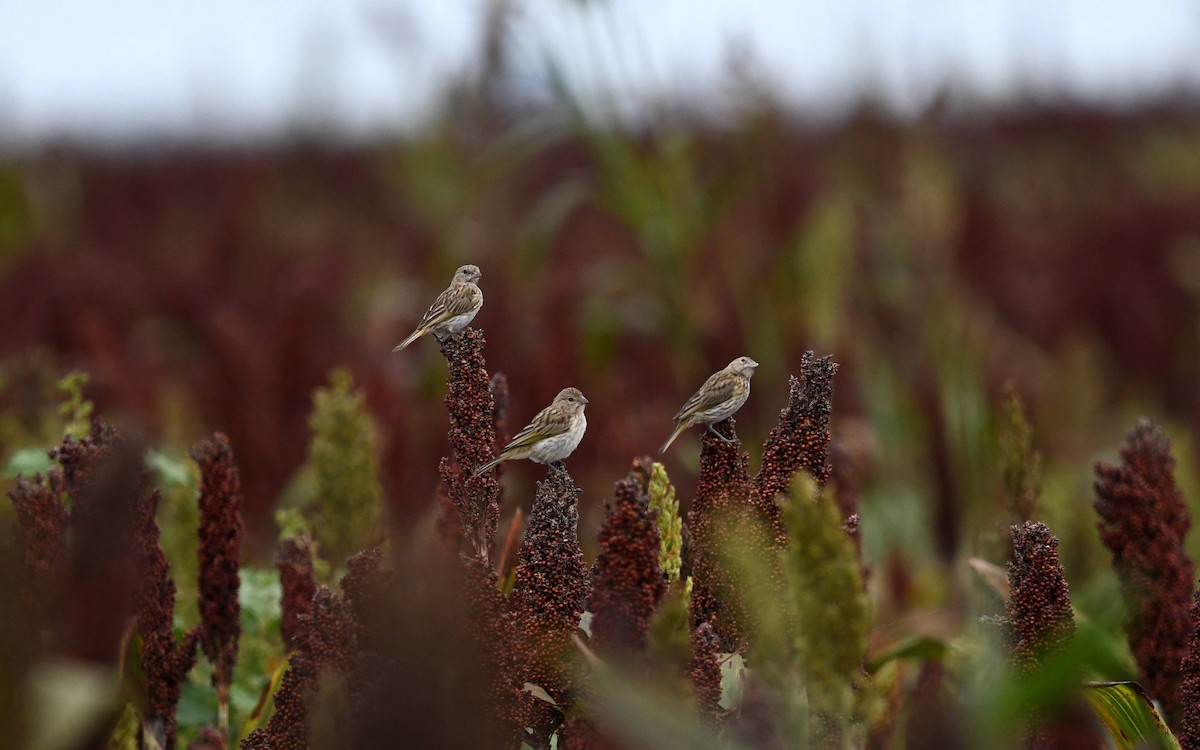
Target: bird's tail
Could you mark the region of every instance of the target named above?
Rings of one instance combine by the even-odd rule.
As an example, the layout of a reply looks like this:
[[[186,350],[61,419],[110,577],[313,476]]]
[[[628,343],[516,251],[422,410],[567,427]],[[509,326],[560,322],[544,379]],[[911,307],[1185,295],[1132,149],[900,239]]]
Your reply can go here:
[[[660,454],[664,453],[677,438],[681,434],[690,426],[686,421],[684,421],[677,424],[675,429],[673,432],[660,449]]]
[[[391,351],[396,352],[405,348],[417,339],[426,333],[428,329],[423,327],[419,327],[406,338]]]
[[[502,453],[492,460],[479,467],[473,472],[474,476],[478,476],[495,466],[508,458]]]

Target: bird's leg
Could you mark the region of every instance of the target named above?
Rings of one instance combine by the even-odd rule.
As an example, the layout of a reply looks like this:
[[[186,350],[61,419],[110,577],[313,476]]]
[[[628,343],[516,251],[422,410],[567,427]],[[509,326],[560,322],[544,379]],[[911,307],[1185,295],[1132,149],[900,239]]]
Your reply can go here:
[[[565,464],[561,461],[555,461],[549,465],[551,469],[559,473],[566,474]]]
[[[707,430],[717,437],[720,440],[726,444],[733,444],[737,442],[737,440],[733,438],[728,438],[717,431],[713,424],[709,424]]]

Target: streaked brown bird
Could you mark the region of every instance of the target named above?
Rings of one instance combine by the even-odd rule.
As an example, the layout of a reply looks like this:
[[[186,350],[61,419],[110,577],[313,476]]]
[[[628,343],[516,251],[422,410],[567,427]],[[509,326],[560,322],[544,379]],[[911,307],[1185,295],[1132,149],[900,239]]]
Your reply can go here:
[[[697,424],[703,424],[720,439],[727,443],[734,442],[716,431],[712,425],[728,418],[744,405],[750,393],[750,380],[759,364],[752,359],[744,356],[735,359],[724,368],[710,376],[695,394],[688,400],[674,417],[675,430],[659,450],[663,454],[682,432]]]
[[[579,390],[573,387],[567,387],[560,391],[550,405],[538,413],[528,425],[515,435],[495,459],[479,467],[474,474],[479,475],[503,461],[529,458],[536,463],[550,465],[559,463],[569,456],[580,443],[587,426],[584,410],[589,401]]]
[[[412,333],[392,350],[400,351],[425,334],[431,333],[440,340],[446,336],[456,334],[470,324],[483,305],[483,295],[477,283],[481,277],[480,269],[474,265],[463,265],[457,269],[449,287],[438,296],[423,317],[420,323]]]

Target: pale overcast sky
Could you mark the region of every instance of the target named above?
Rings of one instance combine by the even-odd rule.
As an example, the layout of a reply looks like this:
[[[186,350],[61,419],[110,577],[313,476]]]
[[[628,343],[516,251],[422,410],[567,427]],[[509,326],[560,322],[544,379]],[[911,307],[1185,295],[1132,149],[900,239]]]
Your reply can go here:
[[[519,10],[512,28],[512,72],[517,88],[534,96],[547,89],[546,60],[554,60],[584,100],[629,103],[654,96],[718,103],[730,93],[729,60],[748,49],[756,71],[791,108],[815,115],[839,111],[869,81],[899,113],[917,111],[944,80],[996,100],[1022,86],[1049,96],[1061,91],[1084,98],[1123,101],[1184,83],[1200,90],[1200,2],[1193,0],[858,0],[786,2],[743,0],[511,0]],[[428,114],[445,79],[473,68],[486,0],[103,0],[0,0],[0,138],[23,143],[63,133],[82,138],[270,136],[303,119],[331,122],[351,135],[415,126]]]

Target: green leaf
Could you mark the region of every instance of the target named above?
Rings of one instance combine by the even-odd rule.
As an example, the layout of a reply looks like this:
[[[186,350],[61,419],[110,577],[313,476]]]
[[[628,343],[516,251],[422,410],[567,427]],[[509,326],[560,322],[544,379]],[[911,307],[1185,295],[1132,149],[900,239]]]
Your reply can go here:
[[[285,673],[290,666],[290,659],[284,658],[278,661],[271,673],[268,682],[263,685],[259,698],[253,709],[249,712],[238,736],[242,740],[260,726],[272,707],[273,698],[280,685]]]
[[[515,584],[516,570],[516,566],[513,566],[505,577],[498,580],[497,584],[500,591],[506,595],[511,592]],[[589,619],[587,629],[590,637],[590,621]],[[581,617],[581,628],[583,626]]]
[[[548,704],[557,708],[558,706],[557,702],[540,686],[527,682],[522,685],[522,692],[527,692],[536,698]]]
[[[740,705],[745,683],[744,677],[745,663],[743,656],[739,653],[731,653],[721,657],[720,661],[721,675],[721,689],[722,695],[718,705],[725,709],[731,709]]]
[[[1006,569],[1000,566],[977,557],[971,557],[968,561],[969,565],[979,576],[983,582],[1006,602],[1010,594],[1010,586]]]
[[[1149,748],[1153,750],[1180,750],[1180,745],[1167,727],[1143,688],[1134,682],[1085,683],[1084,695],[1094,712],[1110,733],[1118,750],[1133,750],[1137,748]]]
[[[867,663],[866,668],[869,673],[874,673],[880,668],[891,661],[899,659],[934,660],[939,661],[945,658],[947,647],[944,641],[928,636],[914,636],[895,644]]]
[[[144,459],[147,465],[156,473],[158,483],[162,489],[173,487],[193,487],[195,483],[189,461],[187,462],[175,460],[162,453],[155,450],[148,450]]]
[[[243,617],[250,616],[253,623],[277,621],[281,618],[281,593],[280,582],[276,571],[266,568],[243,567],[240,571],[239,604]]]
[[[45,474],[56,465],[50,458],[47,451],[40,448],[26,448],[14,451],[5,466],[4,473],[5,478],[13,478],[20,474],[27,477],[40,473]]]

